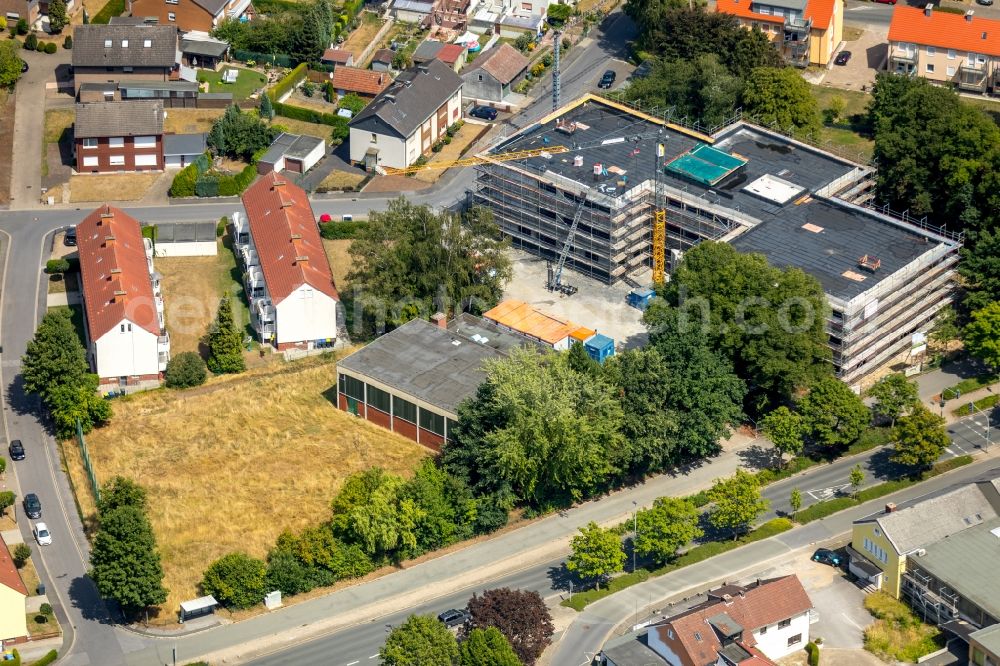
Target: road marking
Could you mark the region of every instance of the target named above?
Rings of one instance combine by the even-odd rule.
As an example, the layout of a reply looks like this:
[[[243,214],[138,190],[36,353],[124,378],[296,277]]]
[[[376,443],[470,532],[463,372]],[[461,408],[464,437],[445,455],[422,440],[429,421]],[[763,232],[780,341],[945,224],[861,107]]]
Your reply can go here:
[[[376,654],[371,656],[367,659],[375,659],[379,657],[379,654]]]
[[[944,451],[953,456],[954,456],[958,455],[954,453],[950,447],[946,447]],[[953,444],[954,446],[954,441]]]
[[[861,626],[855,622],[847,614],[842,612],[841,614],[848,622],[859,630],[863,631],[864,627]]]
[[[361,662],[358,661],[360,660],[356,660],[348,663],[346,666],[353,666]]]
[[[848,483],[837,486],[819,489],[810,490],[806,492],[808,494],[818,501],[822,501],[830,498],[836,495],[840,491],[852,485]]]

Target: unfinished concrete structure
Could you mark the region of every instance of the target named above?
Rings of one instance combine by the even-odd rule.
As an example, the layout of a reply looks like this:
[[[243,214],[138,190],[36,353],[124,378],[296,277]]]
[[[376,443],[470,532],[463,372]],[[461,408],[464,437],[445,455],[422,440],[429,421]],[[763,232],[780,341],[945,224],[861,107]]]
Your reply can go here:
[[[492,153],[565,146],[569,150],[516,161],[488,162],[479,167],[473,201],[489,207],[515,247],[556,262],[569,239],[566,266],[604,283],[631,282],[652,263],[652,216],[657,207],[667,210],[667,263],[672,267],[687,249],[704,240],[730,241],[738,250],[763,254],[776,266],[800,268],[821,281],[831,307],[828,329],[837,374],[847,383],[858,386],[862,378],[910,348],[913,333],[926,332],[934,315],[951,300],[952,280],[961,238],[870,208],[874,169],[740,120],[707,135],[594,95],[586,95],[495,145]]]

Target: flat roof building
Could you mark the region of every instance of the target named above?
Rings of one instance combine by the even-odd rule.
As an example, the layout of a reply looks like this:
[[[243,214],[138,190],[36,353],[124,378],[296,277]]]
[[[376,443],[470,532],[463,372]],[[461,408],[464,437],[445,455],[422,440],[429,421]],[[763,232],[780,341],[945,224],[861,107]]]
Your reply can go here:
[[[874,169],[740,120],[707,135],[594,95],[585,95],[494,146],[492,152],[554,149],[532,158],[479,165],[474,200],[489,207],[513,246],[555,262],[569,240],[566,266],[607,284],[640,278],[652,263],[652,216],[657,207],[667,210],[667,262],[672,269],[685,251],[703,240],[727,241],[742,252],[759,252],[776,266],[800,268],[820,280],[832,310],[827,326],[837,375],[856,388],[865,376],[910,350],[913,334],[927,331],[935,314],[950,302],[960,238],[923,225],[911,224],[869,208]]]

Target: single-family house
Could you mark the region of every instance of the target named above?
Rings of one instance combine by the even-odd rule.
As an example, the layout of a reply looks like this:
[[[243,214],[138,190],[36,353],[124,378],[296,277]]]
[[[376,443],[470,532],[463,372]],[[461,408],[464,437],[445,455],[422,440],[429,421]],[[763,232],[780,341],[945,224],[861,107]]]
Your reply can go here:
[[[21,19],[25,20],[29,25],[33,24],[40,18],[41,12],[39,0],[0,0],[0,15],[6,19],[8,25],[14,25]]]
[[[446,44],[437,52],[436,58],[453,69],[457,73],[462,69],[465,64],[468,51],[467,47],[463,44],[452,43]]]
[[[219,66],[225,61],[230,48],[227,42],[215,39],[204,33],[195,31],[186,33],[180,42],[181,62],[187,67],[218,70]]]
[[[370,65],[373,71],[384,72],[389,72],[392,68],[392,64],[395,57],[395,52],[390,49],[385,48],[381,49],[378,49],[373,55]]]
[[[324,156],[326,146],[325,141],[321,138],[310,136],[281,133],[272,143],[268,149],[258,161],[257,170],[259,174],[286,171],[298,174],[304,173],[317,164]]]
[[[921,76],[932,81],[956,85],[961,90],[978,93],[995,92],[1000,81],[1000,20],[975,16],[972,10],[967,11],[964,16],[935,10],[929,3],[924,9],[899,4],[894,10],[888,33],[889,50],[886,65],[888,71]]]
[[[370,170],[380,167],[406,168],[431,149],[432,145],[444,134],[448,126],[460,119],[462,102],[462,79],[442,62],[433,60],[404,71],[359,114],[350,121],[350,159]]]
[[[163,127],[164,113],[162,100],[137,100],[132,101],[77,103],[74,126],[74,145],[78,172],[156,171],[164,169],[163,148]]]
[[[234,213],[234,244],[243,268],[246,293],[250,302],[251,322],[261,341],[281,351],[290,348],[311,349],[333,347],[337,337],[337,313],[339,297],[313,212],[305,191],[273,170],[244,191],[242,200],[246,214]]]
[[[775,661],[794,652],[801,651],[809,641],[809,620],[812,604],[797,576],[790,576],[758,581],[745,585],[725,584],[708,592],[705,601],[650,626],[639,634],[632,634],[607,643],[601,653],[602,663],[608,666],[633,666],[638,663],[654,665],[685,666],[773,666]]]
[[[758,28],[774,43],[788,62],[796,66],[805,67],[811,64],[825,66],[835,56],[835,50],[843,39],[844,0],[720,0],[716,6],[716,11],[734,16],[745,29]]]
[[[184,168],[190,164],[207,150],[207,133],[193,133],[191,134],[164,134],[163,141],[164,167],[169,168]]]
[[[354,56],[352,52],[344,49],[334,48],[327,48],[320,59],[322,64],[337,66],[354,66]]]
[[[388,87],[393,80],[387,72],[368,70],[347,66],[336,66],[330,80],[337,95],[342,96],[353,93],[367,99],[372,99]]]
[[[392,4],[390,7],[390,12],[395,20],[406,23],[424,24],[429,21],[431,13],[434,9],[434,4],[433,0],[429,1],[417,0],[393,0]]]
[[[428,39],[419,44],[413,53],[412,58],[414,64],[421,64],[429,62],[437,58],[439,51],[445,47],[445,43],[440,41]]]
[[[463,94],[465,98],[483,102],[500,102],[512,92],[512,88],[525,76],[529,60],[515,48],[504,42],[500,42],[477,57],[461,74],[463,81]]]
[[[176,27],[169,25],[158,25],[89,24],[75,26],[72,56],[75,92],[85,83],[100,83],[138,81],[169,81],[177,78],[178,33]]]
[[[28,591],[14,563],[9,549],[6,543],[0,538],[0,640],[5,644],[24,642],[28,635],[26,619],[27,610],[25,604],[28,595]]]
[[[160,290],[160,276],[153,269],[153,248],[150,240],[142,236],[140,222],[118,208],[104,205],[89,214],[77,226],[77,238],[88,347],[88,359],[94,372],[99,376],[101,386],[106,389],[132,389],[157,385],[170,358],[170,339],[165,329],[164,306]]]
[[[195,31],[209,33],[224,19],[252,20],[256,13],[250,0],[129,0],[129,14],[134,17],[156,17],[161,25],[172,25],[184,32]]]

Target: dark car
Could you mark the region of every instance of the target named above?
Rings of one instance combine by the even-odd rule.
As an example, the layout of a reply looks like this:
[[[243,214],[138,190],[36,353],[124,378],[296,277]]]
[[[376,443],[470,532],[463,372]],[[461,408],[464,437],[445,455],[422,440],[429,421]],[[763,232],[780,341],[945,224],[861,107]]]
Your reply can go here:
[[[41,503],[36,494],[32,493],[29,493],[24,496],[23,503],[24,510],[28,518],[33,519],[37,519],[41,517],[42,513]]]
[[[63,242],[65,246],[77,246],[77,231],[75,226],[72,226],[67,229],[65,233]]]
[[[838,53],[834,61],[836,65],[843,66],[847,64],[850,61],[852,54],[850,51],[842,51]]]
[[[842,557],[834,551],[828,549],[820,548],[815,551],[811,559],[816,562],[818,562],[832,566],[837,567],[841,566],[842,561]]]
[[[612,70],[607,70],[603,75],[599,83],[598,82],[598,87],[602,89],[610,89],[613,85],[616,79],[616,73]]]
[[[976,0],[977,4],[985,6],[992,6],[993,4],[993,0]]]
[[[12,460],[19,461],[25,459],[25,450],[20,440],[14,440],[10,442],[9,449],[9,453]]]
[[[449,628],[453,628],[463,625],[471,619],[470,615],[466,610],[450,609],[438,615],[437,618]]]
[[[469,113],[469,115],[475,117],[490,121],[494,121],[498,115],[498,111],[493,108],[485,106],[475,106]]]

